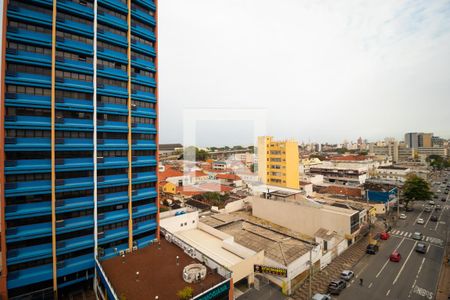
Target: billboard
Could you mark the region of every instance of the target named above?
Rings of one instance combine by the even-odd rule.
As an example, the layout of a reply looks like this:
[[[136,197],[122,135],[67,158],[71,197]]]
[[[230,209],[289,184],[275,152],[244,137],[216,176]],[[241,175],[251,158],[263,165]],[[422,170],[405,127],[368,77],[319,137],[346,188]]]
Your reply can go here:
[[[283,277],[287,277],[287,269],[283,268],[267,266],[259,265],[254,265],[254,272],[256,273],[260,273],[273,275]]]

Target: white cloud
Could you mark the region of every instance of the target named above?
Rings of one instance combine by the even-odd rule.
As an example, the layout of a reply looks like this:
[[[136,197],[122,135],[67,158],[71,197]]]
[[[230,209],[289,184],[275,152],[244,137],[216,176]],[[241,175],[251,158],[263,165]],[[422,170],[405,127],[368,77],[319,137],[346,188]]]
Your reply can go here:
[[[272,112],[269,134],[301,139],[339,141],[360,136],[371,138],[396,135],[400,138],[405,131],[422,130],[450,136],[450,85],[450,2],[437,0],[417,1],[382,0],[378,1],[337,0],[311,1],[289,0],[270,1],[266,0],[167,0],[159,2],[161,142],[180,141],[182,132],[180,119],[183,108],[210,107],[265,108]]]

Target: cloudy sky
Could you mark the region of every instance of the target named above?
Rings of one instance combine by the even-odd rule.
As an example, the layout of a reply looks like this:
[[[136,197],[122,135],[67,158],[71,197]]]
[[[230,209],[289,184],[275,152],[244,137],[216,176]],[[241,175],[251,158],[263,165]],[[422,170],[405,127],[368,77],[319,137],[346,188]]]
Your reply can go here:
[[[341,142],[345,139],[355,140],[360,136],[372,140],[389,136],[401,138],[406,131],[427,131],[450,138],[450,0],[399,1],[395,0],[322,0],[159,0],[160,139],[162,143],[183,142],[183,122],[186,118],[186,111],[198,110],[203,117],[197,122],[197,145],[218,145],[251,144],[255,135],[252,110],[265,111],[266,134],[282,138],[294,138],[300,141]],[[249,118],[244,120],[220,120],[221,110],[225,113],[231,109],[248,110]]]

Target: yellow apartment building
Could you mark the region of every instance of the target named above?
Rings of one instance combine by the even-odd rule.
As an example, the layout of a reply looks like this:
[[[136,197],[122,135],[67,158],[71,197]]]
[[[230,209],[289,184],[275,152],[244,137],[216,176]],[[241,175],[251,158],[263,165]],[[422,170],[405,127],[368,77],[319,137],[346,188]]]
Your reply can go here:
[[[296,189],[299,189],[299,158],[298,143],[292,140],[278,141],[274,141],[272,137],[268,136],[258,137],[258,146],[257,150],[258,156],[258,175],[264,184]]]

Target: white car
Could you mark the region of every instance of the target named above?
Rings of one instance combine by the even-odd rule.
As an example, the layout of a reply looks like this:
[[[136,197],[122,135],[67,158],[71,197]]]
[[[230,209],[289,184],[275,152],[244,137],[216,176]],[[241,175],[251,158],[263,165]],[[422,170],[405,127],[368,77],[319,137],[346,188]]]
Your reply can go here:
[[[423,225],[425,223],[424,220],[425,219],[419,218],[418,218],[416,222],[418,224]]]
[[[345,280],[348,281],[352,278],[353,278],[354,274],[354,272],[350,270],[344,270],[343,272],[342,270],[340,277]]]
[[[400,214],[399,218],[402,219],[406,219],[407,218],[406,214]]]

